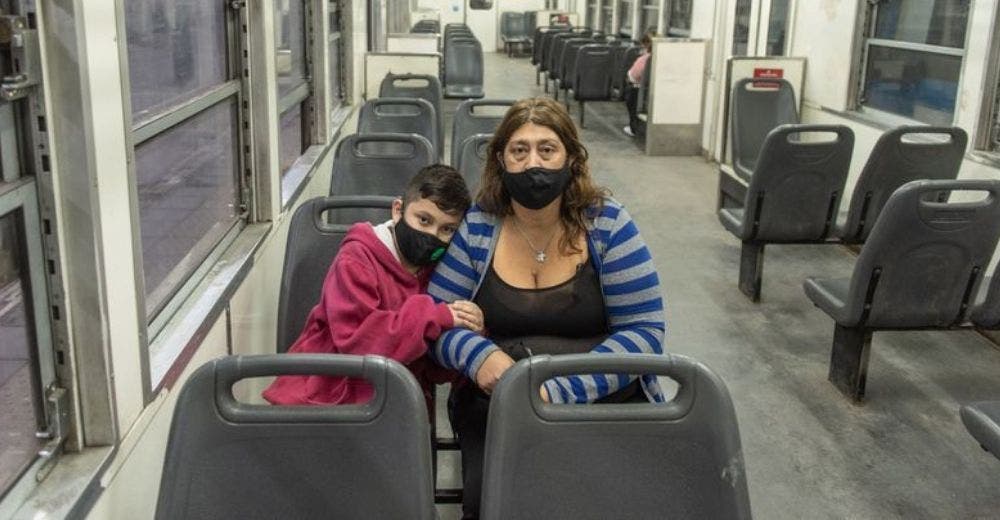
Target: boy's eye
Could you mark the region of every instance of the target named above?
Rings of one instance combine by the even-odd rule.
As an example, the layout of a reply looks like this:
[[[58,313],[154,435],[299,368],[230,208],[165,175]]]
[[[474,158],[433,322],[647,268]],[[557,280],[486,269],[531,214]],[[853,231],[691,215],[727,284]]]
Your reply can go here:
[[[421,224],[425,224],[424,225],[430,224],[431,220],[427,217],[425,216],[420,216],[418,217],[420,225]]]
[[[454,234],[457,230],[457,228],[453,226],[446,226],[442,228],[442,232],[450,236]]]

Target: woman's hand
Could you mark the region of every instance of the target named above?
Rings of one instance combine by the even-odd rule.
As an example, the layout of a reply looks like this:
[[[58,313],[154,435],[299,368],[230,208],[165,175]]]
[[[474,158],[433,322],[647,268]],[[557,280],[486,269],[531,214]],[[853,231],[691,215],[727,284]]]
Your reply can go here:
[[[495,386],[507,369],[514,365],[513,359],[501,350],[496,350],[488,356],[479,368],[476,374],[475,380],[478,386],[487,394],[491,394]]]
[[[455,327],[463,327],[477,333],[482,333],[484,320],[482,311],[475,303],[465,300],[458,300],[448,305],[453,317]]]

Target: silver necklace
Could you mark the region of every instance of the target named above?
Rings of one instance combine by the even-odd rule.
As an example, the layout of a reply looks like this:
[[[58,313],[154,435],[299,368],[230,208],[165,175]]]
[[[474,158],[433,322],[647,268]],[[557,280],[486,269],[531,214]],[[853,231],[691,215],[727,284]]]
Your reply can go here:
[[[552,233],[542,249],[536,248],[527,235],[518,224],[515,217],[511,216],[510,222],[511,221],[515,229],[522,237],[529,246],[535,252],[535,261],[539,263],[544,263],[547,258],[545,252],[550,244],[556,233]]]

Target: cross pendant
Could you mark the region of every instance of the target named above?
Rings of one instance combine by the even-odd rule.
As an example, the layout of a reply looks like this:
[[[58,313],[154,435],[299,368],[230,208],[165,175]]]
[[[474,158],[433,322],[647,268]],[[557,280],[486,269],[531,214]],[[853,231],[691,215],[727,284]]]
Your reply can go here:
[[[542,263],[546,260],[546,256],[544,252],[543,251],[541,252],[537,252],[535,258],[535,259],[538,263]]]

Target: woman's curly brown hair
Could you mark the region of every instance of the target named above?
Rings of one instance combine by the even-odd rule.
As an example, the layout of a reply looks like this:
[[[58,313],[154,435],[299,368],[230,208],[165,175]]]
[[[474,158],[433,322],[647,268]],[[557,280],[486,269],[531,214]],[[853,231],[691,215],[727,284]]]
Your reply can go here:
[[[560,219],[564,233],[559,242],[559,250],[565,254],[579,253],[580,249],[573,244],[575,238],[586,232],[587,218],[594,218],[591,209],[600,206],[606,196],[611,195],[609,190],[594,183],[589,171],[587,150],[581,142],[576,127],[563,105],[549,98],[538,97],[519,100],[512,105],[497,128],[488,147],[485,167],[476,201],[484,211],[503,217],[512,214],[511,199],[502,182],[503,167],[501,161],[505,149],[513,133],[528,122],[549,128],[557,134],[567,152],[567,160],[571,170],[571,179],[561,197]]]

